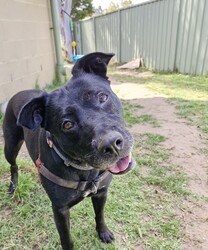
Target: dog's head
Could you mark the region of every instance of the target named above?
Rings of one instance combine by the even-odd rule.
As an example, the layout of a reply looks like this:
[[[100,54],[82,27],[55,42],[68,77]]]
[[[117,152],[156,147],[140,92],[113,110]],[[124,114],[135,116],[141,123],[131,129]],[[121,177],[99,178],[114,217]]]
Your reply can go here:
[[[53,140],[57,147],[63,152],[65,156],[70,158],[74,163],[79,164],[84,168],[90,166],[96,169],[108,170],[115,174],[126,173],[133,167],[131,153],[133,142],[132,137],[126,128],[124,123],[121,104],[115,93],[111,90],[110,83],[106,74],[108,62],[114,54],[106,54],[97,52],[86,55],[76,62],[72,70],[72,79],[64,86],[50,93],[44,93],[40,96],[33,99],[25,105],[19,113],[18,124],[33,130],[41,127],[50,132]]]

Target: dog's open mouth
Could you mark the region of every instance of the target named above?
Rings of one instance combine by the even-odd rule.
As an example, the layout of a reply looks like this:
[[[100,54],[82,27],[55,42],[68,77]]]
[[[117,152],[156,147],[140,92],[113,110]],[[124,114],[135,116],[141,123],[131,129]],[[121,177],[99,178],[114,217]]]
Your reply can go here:
[[[131,155],[131,154],[121,159],[116,163],[113,165],[108,167],[107,170],[113,174],[124,174],[128,172],[134,168],[135,164],[135,163]]]

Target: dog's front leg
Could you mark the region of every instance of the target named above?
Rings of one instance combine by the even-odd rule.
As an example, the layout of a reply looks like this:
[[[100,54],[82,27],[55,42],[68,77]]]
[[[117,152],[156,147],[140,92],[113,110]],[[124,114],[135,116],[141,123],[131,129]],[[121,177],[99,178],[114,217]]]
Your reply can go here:
[[[96,229],[101,240],[105,243],[110,243],[114,240],[114,236],[113,234],[108,228],[105,222],[104,213],[104,208],[107,198],[107,190],[104,190],[94,196],[91,197],[95,213]]]
[[[72,250],[74,249],[73,244],[73,242],[70,235],[70,229],[69,212],[69,208],[67,207],[60,208],[55,206],[56,205],[52,205],[54,215],[54,219],[56,224],[57,229],[59,233],[61,243],[62,247],[63,250]]]

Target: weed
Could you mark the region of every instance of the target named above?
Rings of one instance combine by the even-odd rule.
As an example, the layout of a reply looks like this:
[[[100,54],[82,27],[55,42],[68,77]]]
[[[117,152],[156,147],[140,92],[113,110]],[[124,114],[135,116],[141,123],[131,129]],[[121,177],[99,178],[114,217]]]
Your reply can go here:
[[[64,83],[56,79],[55,79],[52,84],[49,84],[44,88],[48,91],[52,91],[61,87],[65,84]]]
[[[4,124],[3,123],[4,114],[0,112],[0,125]]]

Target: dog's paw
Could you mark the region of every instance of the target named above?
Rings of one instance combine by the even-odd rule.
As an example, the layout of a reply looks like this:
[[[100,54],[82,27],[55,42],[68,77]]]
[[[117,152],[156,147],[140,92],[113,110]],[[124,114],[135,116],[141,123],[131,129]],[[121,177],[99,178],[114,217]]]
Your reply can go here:
[[[107,228],[107,230],[100,232],[98,232],[100,238],[102,242],[106,243],[110,243],[115,239],[113,233],[109,230]]]
[[[16,189],[16,185],[12,182],[11,181],[8,191],[8,193],[12,195],[15,193]]]

